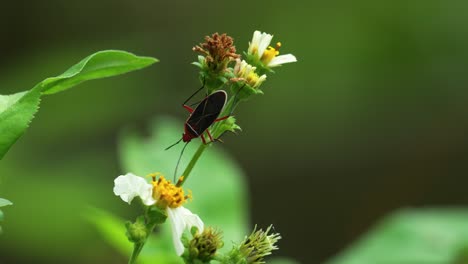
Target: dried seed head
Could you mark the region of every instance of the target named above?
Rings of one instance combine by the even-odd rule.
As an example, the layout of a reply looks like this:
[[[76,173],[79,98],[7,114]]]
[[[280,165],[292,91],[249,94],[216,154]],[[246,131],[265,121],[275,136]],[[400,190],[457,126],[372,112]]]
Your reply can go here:
[[[213,33],[212,36],[205,36],[205,42],[193,47],[193,51],[201,53],[205,56],[205,62],[209,69],[214,72],[222,72],[227,68],[227,64],[235,59],[240,57],[240,55],[236,53],[236,49],[234,45],[233,38],[224,33],[224,34]]]

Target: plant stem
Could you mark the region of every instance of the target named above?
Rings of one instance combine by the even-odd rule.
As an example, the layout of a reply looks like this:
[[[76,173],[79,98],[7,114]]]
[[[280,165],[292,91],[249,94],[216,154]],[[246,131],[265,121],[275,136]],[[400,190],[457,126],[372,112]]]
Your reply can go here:
[[[182,175],[184,176],[183,181],[180,182],[179,186],[182,186],[190,175],[190,173],[198,160],[208,145],[206,144],[201,143],[197,150],[190,161],[188,165],[184,171]]]
[[[134,248],[131,256],[129,260],[128,264],[135,264],[138,256],[143,248],[145,242],[141,242],[143,243],[136,243],[134,244]]]

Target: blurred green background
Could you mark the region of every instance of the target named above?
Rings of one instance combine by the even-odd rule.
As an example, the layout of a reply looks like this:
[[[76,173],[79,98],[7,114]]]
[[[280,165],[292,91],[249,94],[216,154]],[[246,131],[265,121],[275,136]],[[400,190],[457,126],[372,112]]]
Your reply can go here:
[[[132,124],[144,132],[150,118],[161,115],[169,115],[184,119],[186,114],[179,104],[199,86],[196,67],[189,64],[197,59],[191,48],[212,32],[227,33],[234,37],[239,51],[246,50],[254,29],[275,34],[274,40],[283,42],[282,52],[295,54],[299,62],[279,68],[263,85],[265,94],[242,105],[236,115],[243,130],[238,136],[228,135],[223,146],[239,163],[246,174],[250,193],[250,223],[266,226],[271,223],[283,235],[277,255],[292,257],[304,263],[319,263],[334,255],[354,240],[379,218],[397,208],[413,206],[464,205],[468,202],[466,173],[468,169],[468,2],[464,1],[273,1],[264,2],[256,1],[131,1],[115,0],[67,2],[52,0],[47,2],[33,1],[11,1],[3,3],[0,12],[0,28],[2,59],[0,63],[0,94],[7,94],[25,90],[46,77],[56,75],[89,54],[102,49],[120,49],[161,59],[155,66],[122,76],[85,83],[67,92],[43,98],[40,110],[27,132],[0,163],[0,196],[13,201],[15,205],[4,209],[6,218],[2,225],[5,231],[0,240],[0,263],[64,262],[87,263],[125,263],[125,258],[116,253],[82,217],[84,208],[89,204],[131,218],[128,207],[112,194],[112,180],[121,173],[117,151],[117,139],[122,128]]]

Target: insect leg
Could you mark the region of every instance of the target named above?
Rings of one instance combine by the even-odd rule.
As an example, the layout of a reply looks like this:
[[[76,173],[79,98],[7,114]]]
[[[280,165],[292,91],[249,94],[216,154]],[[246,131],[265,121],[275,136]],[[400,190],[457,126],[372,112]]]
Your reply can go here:
[[[183,107],[190,113],[191,113],[195,110],[189,106],[184,104]]]
[[[208,137],[209,135],[210,141],[210,142],[214,142],[214,140],[209,130],[209,129],[206,130]]]
[[[201,134],[200,137],[202,140],[203,144],[207,145],[205,144],[207,144],[203,134]]]
[[[215,122],[216,122],[224,120],[230,117],[232,115],[228,115],[220,118],[215,119],[214,123]]]

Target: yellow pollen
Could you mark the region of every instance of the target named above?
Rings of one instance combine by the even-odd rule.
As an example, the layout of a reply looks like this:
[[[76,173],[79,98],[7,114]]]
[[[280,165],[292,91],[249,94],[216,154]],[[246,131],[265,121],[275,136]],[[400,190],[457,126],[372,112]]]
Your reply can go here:
[[[159,173],[155,174],[152,174],[153,179],[152,183],[153,187],[153,198],[157,201],[157,205],[163,208],[169,207],[172,208],[176,208],[182,206],[182,204],[186,202],[187,199],[191,199],[191,192],[187,195],[185,195],[183,189],[175,185],[170,181],[166,180],[164,176]],[[179,178],[179,182],[183,180],[183,176]],[[156,181],[156,175],[160,175],[158,179]]]
[[[279,55],[279,50],[282,44],[280,43],[282,42],[277,42],[276,45],[276,47],[274,48],[270,46],[265,50],[261,58],[261,60],[264,64],[268,64],[273,58]]]
[[[282,45],[281,42],[277,42],[276,45],[275,49],[278,51],[279,54],[279,49],[280,49]]]

